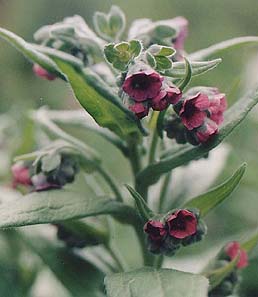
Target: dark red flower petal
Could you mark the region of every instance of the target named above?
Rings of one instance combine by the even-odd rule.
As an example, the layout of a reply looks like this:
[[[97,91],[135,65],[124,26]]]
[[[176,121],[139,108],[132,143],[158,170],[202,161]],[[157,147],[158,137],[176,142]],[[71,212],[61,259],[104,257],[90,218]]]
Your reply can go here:
[[[138,102],[140,102],[153,98],[159,94],[162,84],[163,78],[157,73],[153,71],[154,72],[148,73],[150,72],[141,72],[128,76],[123,84],[122,88],[124,92],[128,94],[131,98]]]
[[[167,233],[165,226],[162,222],[153,220],[149,220],[144,226],[144,232],[148,234],[150,238],[154,241],[162,241],[166,235]]]
[[[172,214],[167,218],[167,223],[169,230],[169,234],[173,237],[180,239],[182,239],[192,235],[196,233],[197,229],[197,219],[195,215],[191,212],[189,210],[184,209],[180,210],[179,210]]]

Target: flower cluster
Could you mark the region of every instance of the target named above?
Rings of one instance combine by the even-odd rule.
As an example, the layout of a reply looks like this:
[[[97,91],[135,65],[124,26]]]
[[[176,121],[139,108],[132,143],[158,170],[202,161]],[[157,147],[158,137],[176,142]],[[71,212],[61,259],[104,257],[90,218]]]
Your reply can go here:
[[[40,191],[53,189],[58,188],[62,188],[65,184],[73,182],[76,174],[78,173],[79,169],[78,165],[76,160],[68,155],[62,153],[61,157],[60,162],[57,167],[52,170],[48,171],[44,170],[41,160],[34,166],[32,162],[27,163],[22,161],[17,163],[12,166],[13,183],[13,187],[17,187],[18,185],[22,185],[26,187],[30,187],[33,191]]]
[[[176,139],[179,143],[184,143],[188,142],[194,145],[207,142],[210,138],[218,133],[219,126],[224,120],[223,114],[227,106],[225,94],[219,92],[218,88],[200,87],[198,88],[194,88],[188,91],[180,101],[174,108],[176,115],[173,115],[168,118],[164,126],[168,137]]]
[[[179,209],[173,211],[164,218],[158,220],[156,219],[152,219],[147,222],[144,227],[144,231],[148,236],[148,240],[149,250],[153,253],[158,253],[173,255],[177,249],[179,249],[181,245],[185,246],[189,245],[201,240],[206,233],[206,226],[199,216],[199,212],[197,210]]]
[[[180,90],[175,85],[170,82],[166,80],[159,74],[153,70],[142,70],[127,76],[122,86],[123,91],[129,96],[132,101],[132,103],[129,107],[136,115],[140,119],[148,115],[150,107],[154,110],[161,111],[166,109],[171,104],[176,104],[180,99],[182,95]]]
[[[229,243],[228,243],[220,254],[215,264],[215,268],[219,268],[223,267],[233,260],[237,257],[239,257],[236,267],[226,278],[224,278],[222,282],[209,293],[209,297],[218,297],[228,296],[236,293],[239,284],[241,280],[240,273],[239,275],[239,270],[245,268],[248,264],[248,256],[245,250],[241,248],[241,246],[238,242],[234,241]]]

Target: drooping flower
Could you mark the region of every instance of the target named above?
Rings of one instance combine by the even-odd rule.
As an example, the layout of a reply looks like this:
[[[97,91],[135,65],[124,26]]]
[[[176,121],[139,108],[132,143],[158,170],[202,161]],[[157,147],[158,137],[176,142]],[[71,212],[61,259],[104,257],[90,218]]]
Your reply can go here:
[[[128,76],[125,80],[122,86],[123,91],[128,94],[131,98],[138,102],[141,102],[156,97],[159,93],[162,85],[162,81],[163,79],[157,72],[153,71],[142,71]]]
[[[234,241],[229,243],[228,243],[225,248],[225,252],[228,257],[232,260],[239,256],[239,259],[236,267],[240,269],[246,267],[248,264],[248,256],[245,250],[241,248],[240,244],[238,242]]]
[[[151,100],[151,107],[155,110],[160,111],[164,110],[171,104],[176,104],[181,99],[182,95],[180,89],[173,85],[172,85],[161,90],[158,95]]]
[[[183,101],[182,106],[179,112],[179,116],[180,116],[183,123],[189,131],[190,130],[200,127],[204,123],[205,119],[207,116],[207,111],[210,105],[209,99],[207,95],[204,94],[199,92],[195,95],[189,98],[188,98]]]
[[[217,124],[213,121],[208,119],[206,119],[203,125],[197,129],[195,134],[198,139],[200,143],[204,143],[208,141],[212,136],[217,134],[218,132],[218,128]]]
[[[41,78],[51,81],[56,79],[56,76],[54,74],[50,73],[39,65],[38,64],[34,64],[33,66],[33,70],[34,74]]]
[[[145,224],[144,229],[145,233],[147,233],[150,239],[154,241],[162,241],[166,235],[167,233],[167,229],[166,231],[165,226],[162,222],[153,220],[150,220]]]
[[[148,105],[143,103],[137,102],[133,103],[135,104],[129,106],[129,109],[133,112],[134,112],[136,116],[140,119],[148,115],[149,109]]]
[[[169,235],[178,239],[183,239],[196,233],[197,229],[197,226],[198,222],[196,217],[194,213],[188,210],[184,209],[180,209],[170,215],[169,216],[166,221],[168,226],[169,231]]]
[[[30,175],[30,170],[28,166],[23,162],[17,162],[17,163],[13,165],[11,169],[13,177],[13,187],[16,187],[18,184],[26,186],[31,186],[32,184],[32,183]]]

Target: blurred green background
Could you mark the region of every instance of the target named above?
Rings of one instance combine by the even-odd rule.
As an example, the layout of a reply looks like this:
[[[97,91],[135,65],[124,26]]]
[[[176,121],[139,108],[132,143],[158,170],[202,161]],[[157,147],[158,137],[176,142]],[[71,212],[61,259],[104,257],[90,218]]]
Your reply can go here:
[[[220,41],[239,36],[258,35],[258,0],[217,0],[213,1],[201,0],[130,0],[126,1],[82,0],[0,0],[0,25],[16,33],[31,42],[33,34],[42,25],[54,23],[67,16],[78,14],[84,17],[88,23],[92,26],[92,16],[95,10],[107,12],[112,4],[117,4],[125,11],[129,25],[133,19],[147,17],[155,20],[171,18],[180,15],[184,16],[190,21],[189,36],[186,42],[186,51],[190,52],[203,48]],[[210,229],[210,234],[207,241],[200,245],[204,248],[225,238],[243,239],[256,230],[258,223],[257,213],[258,207],[258,184],[257,180],[258,170],[258,119],[256,110],[233,134],[228,141],[232,148],[225,168],[220,176],[218,181],[231,174],[234,169],[244,161],[248,162],[248,170],[241,185],[234,194],[234,199],[230,199],[207,219]],[[24,112],[31,108],[37,108],[43,105],[49,105],[52,109],[61,108],[70,109],[77,106],[71,93],[61,81],[51,83],[40,79],[34,76],[31,70],[31,65],[19,53],[4,42],[0,42],[0,113],[10,111],[18,118],[22,118]],[[237,99],[258,81],[258,47],[243,47],[223,55],[223,64],[209,74],[194,80],[194,84],[217,86],[228,95],[230,104]],[[254,297],[258,296],[258,248],[252,259],[251,265],[244,273],[243,296]],[[89,140],[102,152],[108,166],[114,161],[115,157],[110,157],[105,146],[93,137]],[[115,168],[114,174],[121,179],[127,179],[121,175],[120,168]],[[200,246],[193,248],[193,253],[198,253]]]

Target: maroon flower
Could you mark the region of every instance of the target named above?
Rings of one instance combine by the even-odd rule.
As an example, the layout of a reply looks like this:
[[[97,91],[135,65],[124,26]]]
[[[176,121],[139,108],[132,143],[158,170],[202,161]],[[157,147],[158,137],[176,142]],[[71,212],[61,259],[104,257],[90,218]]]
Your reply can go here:
[[[145,104],[136,102],[136,103],[132,104],[134,105],[129,106],[129,109],[133,112],[134,112],[136,116],[140,119],[148,115],[149,109],[150,108],[146,105]]]
[[[210,138],[218,133],[218,127],[216,123],[214,121],[207,119],[203,125],[197,129],[196,134],[197,137],[200,142],[203,143],[207,142]]]
[[[25,162],[19,162],[15,164],[14,164],[11,169],[13,177],[13,186],[14,188],[19,184],[26,186],[28,186],[32,185],[32,183],[30,175],[29,167],[28,167],[23,163]]]
[[[167,108],[169,104],[174,104],[178,103],[178,102],[182,96],[180,89],[173,85],[171,86],[170,86],[166,89],[161,90],[158,95],[151,100],[151,106],[154,110],[161,111]]]
[[[51,81],[57,78],[56,77],[54,74],[50,73],[39,65],[38,64],[34,64],[33,67],[33,71],[37,76],[47,80]]]
[[[169,230],[169,234],[173,237],[180,239],[183,239],[196,233],[197,231],[197,224],[198,224],[196,216],[191,212],[189,210],[184,209],[180,210],[179,210],[172,214],[167,218],[167,223]]]
[[[210,119],[214,121],[217,125],[220,125],[223,121],[224,119],[223,114],[227,107],[227,104],[225,94],[222,94],[218,93],[217,95],[216,93],[210,101],[210,106],[208,110],[209,110],[210,115]]]
[[[162,84],[162,82],[163,78],[157,73],[153,71],[149,72],[150,71],[144,71],[146,72],[142,72],[136,73],[127,77],[122,87],[124,92],[126,93],[137,102],[141,102],[155,97],[159,94]]]
[[[179,114],[181,118],[183,123],[189,131],[190,130],[200,127],[202,125],[203,125],[204,121],[207,116],[207,111],[210,105],[209,99],[207,95],[201,93],[197,93],[196,95],[184,100],[180,112],[179,110]]]
[[[149,220],[144,226],[144,232],[148,234],[151,240],[152,239],[154,241],[162,241],[166,235],[167,233],[167,232],[163,223],[159,221]]]
[[[229,243],[228,243],[225,248],[225,252],[230,259],[233,260],[238,256],[239,256],[239,260],[236,267],[240,269],[246,267],[248,264],[248,256],[245,250],[241,248],[240,244],[238,242],[234,241]]]

